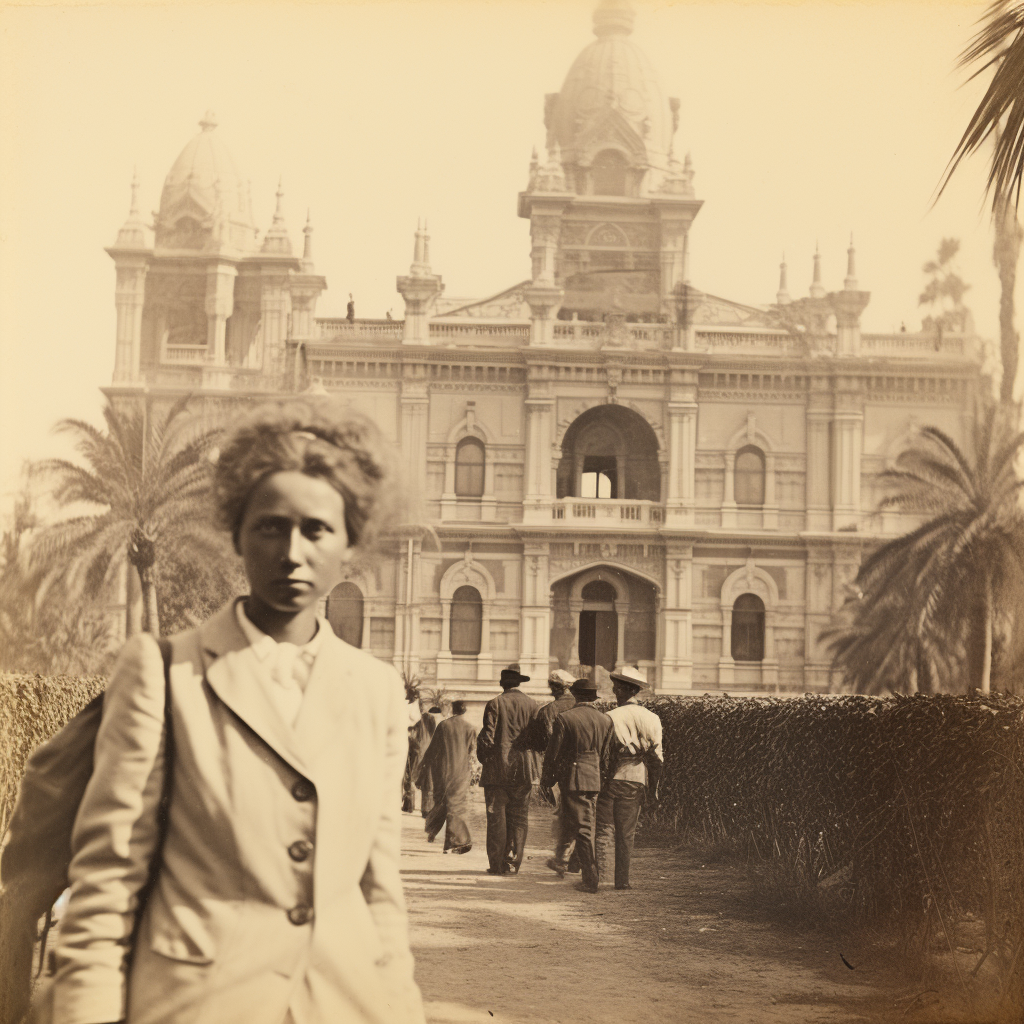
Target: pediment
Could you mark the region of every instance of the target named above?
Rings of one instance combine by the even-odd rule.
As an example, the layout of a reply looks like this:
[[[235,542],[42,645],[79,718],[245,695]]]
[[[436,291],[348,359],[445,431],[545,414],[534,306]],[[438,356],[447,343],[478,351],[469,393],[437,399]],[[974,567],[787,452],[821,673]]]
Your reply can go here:
[[[772,327],[764,310],[719,297],[702,293],[692,314],[692,322],[699,327],[755,326],[760,327]]]
[[[524,290],[531,282],[524,281],[484,299],[472,301],[448,310],[437,310],[436,315],[447,317],[484,318],[503,318],[511,320],[529,320],[531,313],[530,308],[524,297]]]
[[[595,156],[601,151],[609,148],[620,149],[628,155],[635,166],[645,166],[647,161],[646,147],[639,131],[616,110],[605,110],[577,133],[574,146],[577,163],[585,166],[590,164]]]

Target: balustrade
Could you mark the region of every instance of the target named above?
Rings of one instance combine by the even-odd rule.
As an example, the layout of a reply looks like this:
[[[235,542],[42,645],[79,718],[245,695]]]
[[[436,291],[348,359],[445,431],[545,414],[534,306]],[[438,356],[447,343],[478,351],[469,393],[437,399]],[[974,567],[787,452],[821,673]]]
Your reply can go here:
[[[551,507],[551,519],[566,522],[570,521],[621,528],[630,528],[658,525],[664,523],[664,510],[660,504],[648,501],[631,501],[612,499],[581,500],[576,497],[557,500]]]

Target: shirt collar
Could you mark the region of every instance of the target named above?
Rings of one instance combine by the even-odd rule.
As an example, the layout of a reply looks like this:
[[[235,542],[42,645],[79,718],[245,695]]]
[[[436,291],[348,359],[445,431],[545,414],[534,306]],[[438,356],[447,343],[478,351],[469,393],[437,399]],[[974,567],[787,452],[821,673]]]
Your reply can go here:
[[[261,630],[249,619],[244,610],[244,598],[239,598],[235,605],[236,617],[246,639],[259,661],[263,662],[275,652],[278,642]],[[326,625],[325,621],[318,615],[316,632],[311,640],[298,648],[301,654],[311,660],[316,657],[322,644]]]

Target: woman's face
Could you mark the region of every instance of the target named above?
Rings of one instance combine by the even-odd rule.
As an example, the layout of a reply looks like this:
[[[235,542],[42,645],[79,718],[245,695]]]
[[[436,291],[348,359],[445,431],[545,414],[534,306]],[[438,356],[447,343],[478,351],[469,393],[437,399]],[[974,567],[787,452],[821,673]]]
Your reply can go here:
[[[236,548],[243,559],[252,599],[281,614],[296,614],[313,606],[341,581],[343,565],[351,556],[345,523],[345,505],[342,495],[323,479],[294,471],[281,471],[265,477],[251,492],[237,535]]]

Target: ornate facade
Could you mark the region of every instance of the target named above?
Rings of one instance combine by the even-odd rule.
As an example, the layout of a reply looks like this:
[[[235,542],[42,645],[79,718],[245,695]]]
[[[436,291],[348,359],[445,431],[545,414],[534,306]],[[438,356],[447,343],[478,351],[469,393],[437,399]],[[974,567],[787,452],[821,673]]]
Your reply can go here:
[[[816,260],[810,296],[791,302],[784,267],[776,302],[760,308],[709,295],[690,285],[688,230],[700,210],[691,160],[675,156],[679,103],[662,97],[655,72],[630,38],[633,14],[622,0],[605,0],[594,13],[595,40],[577,57],[560,92],[546,97],[547,159],[533,158],[518,210],[531,226],[531,277],[478,302],[451,302],[430,265],[427,232],[417,230],[412,265],[395,283],[405,302],[404,321],[316,318],[314,307],[326,282],[314,272],[309,223],[302,257],[295,256],[280,211],[260,242],[242,181],[207,117],[166,178],[152,244],[135,206],[110,253],[116,265],[118,318],[113,400],[134,401],[144,386],[157,401],[191,391],[215,408],[256,397],[308,391],[337,395],[376,420],[400,450],[425,529],[409,528],[378,563],[355,571],[328,601],[327,615],[341,635],[428,682],[473,699],[491,695],[501,666],[517,660],[541,693],[550,668],[639,663],[660,692],[800,692],[827,689],[830,672],[817,635],[843,600],[865,549],[914,525],[894,512],[878,512],[877,476],[926,423],[961,438],[981,385],[975,339],[959,336],[861,334],[860,317],[871,296],[857,286],[852,243],[843,290],[827,293]]]

